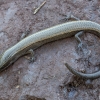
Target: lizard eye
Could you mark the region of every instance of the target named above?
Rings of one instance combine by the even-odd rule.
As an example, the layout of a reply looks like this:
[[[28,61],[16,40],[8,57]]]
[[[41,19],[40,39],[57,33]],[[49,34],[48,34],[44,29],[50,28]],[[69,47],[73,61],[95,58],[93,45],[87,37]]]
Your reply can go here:
[[[1,59],[3,54],[0,54],[0,65],[1,63]]]

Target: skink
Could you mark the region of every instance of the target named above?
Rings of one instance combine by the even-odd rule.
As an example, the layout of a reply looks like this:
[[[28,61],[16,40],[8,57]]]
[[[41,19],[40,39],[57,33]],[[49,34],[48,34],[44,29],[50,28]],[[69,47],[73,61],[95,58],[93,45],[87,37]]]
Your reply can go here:
[[[15,45],[10,48],[3,53],[0,58],[0,71],[4,70],[6,68],[16,61],[18,58],[26,54],[28,50],[32,48],[34,50],[46,43],[60,39],[70,37],[74,35],[78,32],[83,30],[86,31],[95,31],[91,33],[95,34],[100,37],[100,25],[96,23],[91,21],[82,20],[80,21],[75,21],[69,22],[54,26],[50,28],[48,28],[44,30],[37,32],[25,38],[19,42]],[[80,74],[80,72],[75,71],[73,68],[69,67],[67,68],[73,73],[79,76],[86,78],[96,78],[100,77],[100,71],[96,72],[97,73],[87,74]]]

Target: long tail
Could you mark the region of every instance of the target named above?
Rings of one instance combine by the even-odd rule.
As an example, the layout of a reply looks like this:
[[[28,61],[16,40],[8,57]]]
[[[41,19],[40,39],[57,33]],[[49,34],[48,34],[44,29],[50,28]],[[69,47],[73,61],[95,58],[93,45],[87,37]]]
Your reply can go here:
[[[88,74],[82,73],[77,71],[70,66],[66,63],[65,62],[65,66],[75,75],[83,78],[90,79],[95,79],[100,77],[100,71],[94,73]]]

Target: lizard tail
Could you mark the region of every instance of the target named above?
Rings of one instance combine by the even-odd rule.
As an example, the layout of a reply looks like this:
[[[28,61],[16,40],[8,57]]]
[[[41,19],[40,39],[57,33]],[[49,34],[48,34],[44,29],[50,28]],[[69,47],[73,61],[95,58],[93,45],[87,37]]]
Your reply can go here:
[[[65,65],[70,71],[71,72],[75,75],[86,79],[95,79],[100,77],[100,71],[94,73],[88,74],[84,74],[86,73],[79,72],[74,69],[66,63],[65,64]]]

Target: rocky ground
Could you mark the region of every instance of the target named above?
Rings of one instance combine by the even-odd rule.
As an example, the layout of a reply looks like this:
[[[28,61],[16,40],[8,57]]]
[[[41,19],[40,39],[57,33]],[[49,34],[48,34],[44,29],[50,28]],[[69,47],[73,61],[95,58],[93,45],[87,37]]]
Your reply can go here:
[[[86,46],[87,47],[88,55],[84,55],[83,52],[78,50],[77,45],[78,47],[78,43],[77,41],[74,37],[70,38],[67,38],[47,44],[35,50],[35,53],[36,59],[34,63],[29,63],[29,61],[23,57],[19,59],[11,66],[0,74],[0,100],[100,100],[100,78],[91,81],[82,79],[75,76],[65,67],[64,63],[68,62],[67,63],[72,66],[77,70],[81,71],[85,71],[87,73],[91,73],[100,70],[100,39],[96,36],[92,34],[88,33],[84,33],[84,34],[81,38],[83,42]],[[44,1],[45,0],[0,0],[0,53],[2,54],[5,50],[19,42],[22,34],[27,31],[30,31],[30,34],[34,34],[34,33],[46,28],[62,23],[66,22],[65,20],[61,20],[71,13],[75,16],[82,20],[90,20],[96,22],[100,24],[100,1],[98,0],[46,0],[46,2],[40,10],[35,14],[34,13],[35,9],[39,7]]]

